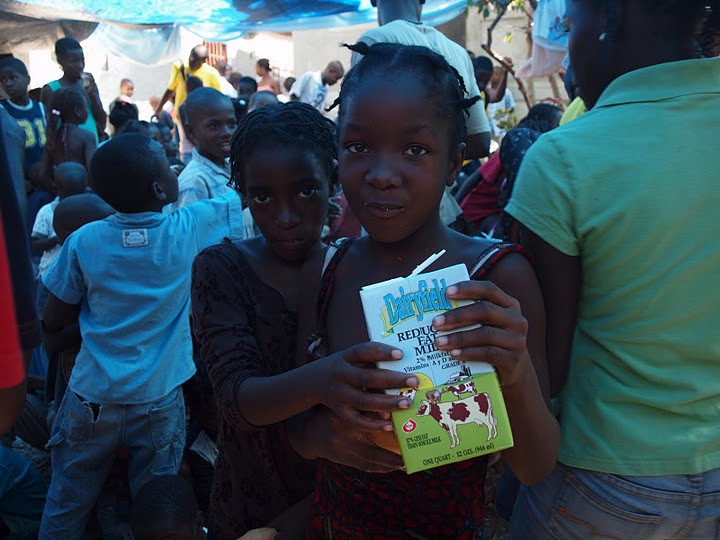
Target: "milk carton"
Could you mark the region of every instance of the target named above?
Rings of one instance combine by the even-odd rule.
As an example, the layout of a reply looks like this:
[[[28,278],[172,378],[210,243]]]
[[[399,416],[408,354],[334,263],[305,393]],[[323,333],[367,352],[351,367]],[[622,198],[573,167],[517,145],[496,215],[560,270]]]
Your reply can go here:
[[[446,287],[469,279],[466,265],[461,264],[428,273],[412,275],[406,278],[398,278],[364,287],[360,293],[370,339],[396,347],[404,352],[403,360],[378,363],[378,367],[417,375],[419,386],[387,392],[406,396],[413,401],[409,409],[393,412],[392,419],[407,473],[411,473],[472,458],[512,447],[513,438],[503,397],[494,368],[486,363],[460,361],[434,347],[435,338],[440,334],[432,326],[433,317],[471,302],[450,300],[445,295]]]

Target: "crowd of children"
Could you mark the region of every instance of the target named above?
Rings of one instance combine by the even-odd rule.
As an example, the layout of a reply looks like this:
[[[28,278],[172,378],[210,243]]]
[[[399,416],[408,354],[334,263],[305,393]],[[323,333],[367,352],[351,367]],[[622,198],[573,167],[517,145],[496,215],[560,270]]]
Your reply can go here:
[[[569,0],[568,20],[574,76],[588,113],[560,128],[560,109],[540,104],[503,137],[499,151],[473,172],[464,161],[469,111],[503,100],[507,77],[480,58],[472,62],[482,92],[470,95],[464,79],[445,57],[424,46],[362,40],[349,48],[354,54],[350,72],[332,62],[325,71],[342,84],[334,123],[313,98],[279,102],[280,86],[265,58],[256,64],[260,82],[236,80],[237,99],[185,71],[210,76],[203,47],[193,49],[188,64],[174,65],[171,86],[184,88],[175,118],[193,149],[190,158],[180,162],[174,126],[138,120],[129,79],[109,114],[114,136],[102,141],[106,117],[77,41],[63,37],[55,49],[65,75],[43,88],[41,103],[28,97],[30,78],[23,63],[11,57],[0,61],[0,82],[9,99],[0,104],[0,135],[13,120],[25,135],[24,155],[2,142],[3,231],[28,208],[34,222],[27,230],[37,269],[36,307],[42,322],[43,344],[24,355],[44,384],[34,386],[11,432],[51,454],[49,487],[25,459],[4,446],[0,448],[0,512],[39,520],[39,539],[85,539],[113,463],[122,462],[132,506],[127,525],[136,540],[269,538],[326,540],[483,539],[488,455],[407,475],[389,414],[409,407],[413,398],[385,390],[422,387],[419,375],[375,367],[404,357],[396,348],[369,341],[359,290],[368,285],[405,275],[433,254],[446,250],[426,271],[462,263],[471,279],[446,287],[447,297],[464,305],[433,318],[433,346],[459,362],[486,362],[496,368],[515,444],[499,454],[506,470],[497,503],[510,522],[510,539],[621,538],[715,539],[720,495],[719,340],[717,331],[720,252],[714,172],[719,166],[720,72],[717,56],[719,0],[664,1],[684,12],[654,11],[650,0],[628,0],[620,13],[598,0]],[[443,222],[441,202],[460,178],[458,201],[475,236]],[[327,243],[339,191],[344,215],[357,222],[357,236]],[[28,194],[7,208],[7,195],[26,184]],[[16,288],[17,322],[29,318]],[[328,86],[324,73],[297,81]],[[3,258],[0,273],[5,288],[7,267]],[[676,180],[689,170],[683,190]]]

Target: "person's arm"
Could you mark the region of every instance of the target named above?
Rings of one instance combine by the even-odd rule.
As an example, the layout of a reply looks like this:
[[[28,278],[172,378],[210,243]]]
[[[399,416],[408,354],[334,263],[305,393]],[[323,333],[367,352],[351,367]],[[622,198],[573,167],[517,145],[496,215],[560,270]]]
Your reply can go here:
[[[458,191],[455,195],[455,198],[460,204],[467,196],[483,179],[483,177],[479,169],[478,169],[469,176],[462,185]]]
[[[465,141],[466,146],[465,153],[465,159],[471,160],[486,157],[489,155],[491,140],[490,131],[482,132],[466,136]]]
[[[553,398],[560,393],[566,381],[577,317],[581,284],[581,265],[580,258],[564,254],[526,228],[521,227],[521,241],[535,256],[537,278],[545,300],[545,309],[547,325],[546,335],[550,388],[550,394]]]
[[[521,483],[533,484],[542,480],[552,472],[556,462],[559,443],[559,427],[549,408],[544,336],[545,332],[543,301],[533,270],[529,263],[521,255],[508,255],[499,261],[487,277],[493,281],[468,281],[449,288],[447,292],[449,298],[475,300],[473,304],[453,310],[436,318],[432,323],[438,330],[449,331],[480,323],[480,328],[456,332],[436,339],[438,349],[448,351],[459,360],[488,362],[497,369],[513,433],[514,447],[502,452],[503,458]]]
[[[38,253],[43,253],[51,249],[57,245],[59,245],[59,240],[57,236],[48,237],[47,235],[42,235],[35,233],[31,237],[31,245],[33,252]]]
[[[90,73],[85,74],[91,79],[91,86],[86,90],[89,97],[94,118],[97,126],[98,136],[101,136],[105,128],[107,121],[107,115],[102,104],[96,82]]]
[[[84,165],[89,175],[90,173],[90,167],[91,159],[94,154],[96,150],[96,140],[94,136],[85,137],[84,146]],[[92,183],[90,180],[90,186]]]
[[[41,102],[43,106],[45,112],[47,125],[51,125],[51,100],[53,92],[49,85],[44,85],[41,90]]]
[[[80,308],[80,304],[70,304],[62,301],[52,293],[49,293],[43,314],[43,324],[47,333],[56,333],[72,325],[77,325]]]
[[[162,112],[163,112],[163,108],[170,98],[174,95],[175,91],[170,89],[167,89],[161,98],[157,108],[154,112],[154,117],[159,119]]]
[[[503,69],[503,72],[501,76],[499,83],[496,87],[492,87],[492,85],[488,85],[486,92],[488,100],[488,104],[491,103],[497,103],[503,100],[507,86],[508,72],[507,70]]]
[[[366,364],[394,359],[393,348],[379,344],[362,344],[343,352],[276,375],[267,375],[267,359],[263,358],[256,342],[249,311],[255,309],[247,298],[245,279],[237,275],[237,262],[221,251],[211,249],[200,254],[194,262],[192,285],[193,329],[200,346],[200,353],[207,365],[221,414],[235,429],[250,429],[283,421],[320,404],[326,404],[348,421],[367,431],[376,431],[393,429],[388,421],[363,416],[357,411],[393,411],[410,404],[401,397],[367,392],[361,389],[381,389],[411,386],[416,379],[405,374],[360,367]]]
[[[48,330],[45,324],[43,324],[43,342],[49,355],[58,354],[66,350],[75,348],[81,346],[81,337],[79,324],[75,323],[58,330],[52,332]]]

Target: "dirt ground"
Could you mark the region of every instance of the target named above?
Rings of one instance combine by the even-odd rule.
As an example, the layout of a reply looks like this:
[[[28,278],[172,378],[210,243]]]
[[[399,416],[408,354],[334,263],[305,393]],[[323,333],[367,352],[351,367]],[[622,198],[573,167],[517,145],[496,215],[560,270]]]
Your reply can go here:
[[[130,504],[130,498],[126,480],[126,473],[117,461],[103,490],[95,512],[97,518],[92,518],[87,539],[118,540],[132,540],[128,519]],[[485,486],[487,502],[483,540],[506,540],[508,536],[508,523],[496,513],[494,504],[496,487],[504,469],[501,461],[489,468]],[[6,540],[34,540],[38,538],[39,522],[7,516],[1,516],[13,533]],[[48,483],[50,478],[50,462],[48,454],[33,448],[18,438],[13,443],[13,449],[21,453],[34,463]]]

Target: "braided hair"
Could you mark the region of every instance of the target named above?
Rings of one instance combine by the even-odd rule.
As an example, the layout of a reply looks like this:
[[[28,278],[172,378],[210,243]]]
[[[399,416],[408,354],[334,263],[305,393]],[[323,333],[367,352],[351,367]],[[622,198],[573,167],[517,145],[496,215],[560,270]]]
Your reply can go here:
[[[65,160],[68,160],[68,151],[66,133],[68,124],[75,120],[76,110],[86,110],[88,105],[86,95],[84,91],[78,87],[67,87],[58,89],[52,93],[50,104],[51,112],[48,125],[48,136],[53,137],[56,144],[63,146],[65,153]]]
[[[314,154],[330,179],[334,173],[334,164],[338,156],[338,147],[335,124],[326,118],[310,105],[299,102],[291,102],[286,104],[268,105],[255,110],[244,117],[233,136],[230,159],[231,169],[231,180],[229,185],[241,194],[245,190],[245,165],[249,156],[258,148],[273,148],[287,146],[303,149]]]
[[[347,48],[362,55],[362,59],[350,71],[344,79],[339,97],[329,109],[339,106],[339,117],[341,124],[350,103],[360,87],[370,74],[411,72],[422,77],[429,95],[434,99],[437,107],[442,110],[443,116],[454,119],[454,127],[452,133],[455,143],[460,144],[466,136],[465,119],[470,107],[478,101],[480,97],[465,98],[468,94],[463,77],[442,56],[425,47],[417,46],[408,46],[391,43],[378,43],[371,45],[361,42],[352,45],[344,44]]]

